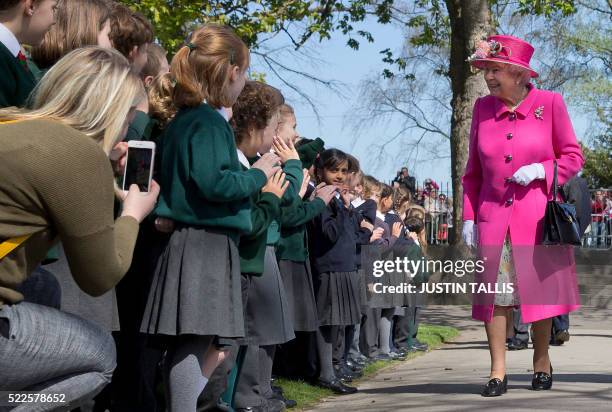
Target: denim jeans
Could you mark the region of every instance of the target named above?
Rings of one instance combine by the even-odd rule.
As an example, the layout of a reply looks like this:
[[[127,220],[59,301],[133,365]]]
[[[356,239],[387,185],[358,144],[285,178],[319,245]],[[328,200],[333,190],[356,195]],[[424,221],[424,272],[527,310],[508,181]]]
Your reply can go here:
[[[35,404],[22,404],[13,411],[40,411],[59,410],[70,410],[92,398],[109,383],[116,364],[115,345],[111,335],[88,321],[73,315],[46,306],[25,302],[12,305],[4,305],[0,310],[0,371],[0,391],[33,391],[46,394],[59,394],[65,398],[62,404],[39,403]]]

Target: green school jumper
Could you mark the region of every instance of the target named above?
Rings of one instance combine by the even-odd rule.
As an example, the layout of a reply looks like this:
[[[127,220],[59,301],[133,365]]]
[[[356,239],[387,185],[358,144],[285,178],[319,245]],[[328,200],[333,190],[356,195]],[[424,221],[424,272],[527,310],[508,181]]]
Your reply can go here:
[[[12,106],[23,107],[29,95],[35,86],[35,80],[33,76],[23,65],[8,49],[5,45],[0,42],[0,107],[8,107]]]
[[[163,142],[161,150],[161,192],[155,213],[159,216],[168,218],[186,225],[195,226],[213,227],[223,231],[238,244],[240,235],[250,233],[252,229],[251,216],[251,196],[260,191],[267,181],[266,175],[259,169],[244,170],[239,162],[233,132],[224,117],[206,103],[196,107],[181,109],[166,127],[161,138]]]
[[[297,262],[305,262],[308,258],[308,241],[307,237],[306,224],[322,212],[326,207],[325,202],[318,197],[311,201],[306,201],[298,198],[292,205],[283,207],[281,209],[280,226],[281,224],[281,236],[278,244],[277,255],[278,260],[285,260]]]
[[[277,222],[280,217],[280,208],[283,204],[293,202],[298,195],[303,178],[300,160],[289,160],[283,167],[289,186],[283,196],[282,200],[269,193],[259,193],[252,196],[251,220],[254,228],[251,233],[243,235],[240,240],[239,249],[241,264],[241,272],[250,275],[261,276],[264,270],[265,253],[267,245],[274,245],[279,237],[279,226]],[[249,159],[252,163],[254,159]]]
[[[133,121],[129,124],[127,132],[124,141],[137,140],[143,140],[148,141],[152,140],[153,129],[156,127],[157,121],[151,118],[148,114],[143,112],[139,110],[135,110],[135,115]]]

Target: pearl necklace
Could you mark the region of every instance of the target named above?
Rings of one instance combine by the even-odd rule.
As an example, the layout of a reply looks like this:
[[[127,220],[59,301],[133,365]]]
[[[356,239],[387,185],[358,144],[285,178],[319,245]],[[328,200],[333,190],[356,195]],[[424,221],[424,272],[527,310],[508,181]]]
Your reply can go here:
[[[515,112],[516,108],[518,108],[527,97],[529,93],[529,90],[527,90],[527,92],[521,100],[515,105],[510,108],[511,113],[512,112]]]

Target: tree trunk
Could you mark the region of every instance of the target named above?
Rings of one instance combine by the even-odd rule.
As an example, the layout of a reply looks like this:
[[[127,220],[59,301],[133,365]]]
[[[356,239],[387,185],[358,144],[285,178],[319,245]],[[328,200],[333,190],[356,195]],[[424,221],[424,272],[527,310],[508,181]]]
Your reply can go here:
[[[493,29],[489,0],[446,0],[451,27],[450,71],[452,94],[451,143],[451,173],[453,193],[453,217],[454,235],[451,240],[451,244],[458,244],[461,240],[463,204],[463,190],[461,181],[467,161],[469,144],[469,137],[473,106],[476,98],[488,94],[487,88],[481,75],[473,73],[467,61],[468,56],[472,54],[477,42],[491,34]]]

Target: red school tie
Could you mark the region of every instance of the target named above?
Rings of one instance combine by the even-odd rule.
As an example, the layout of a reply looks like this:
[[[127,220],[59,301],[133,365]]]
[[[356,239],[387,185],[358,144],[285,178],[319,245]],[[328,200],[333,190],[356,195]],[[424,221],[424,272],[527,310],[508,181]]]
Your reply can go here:
[[[17,58],[20,62],[24,69],[29,72],[28,64],[27,63],[27,59],[25,55],[23,54],[21,50],[18,53]]]

